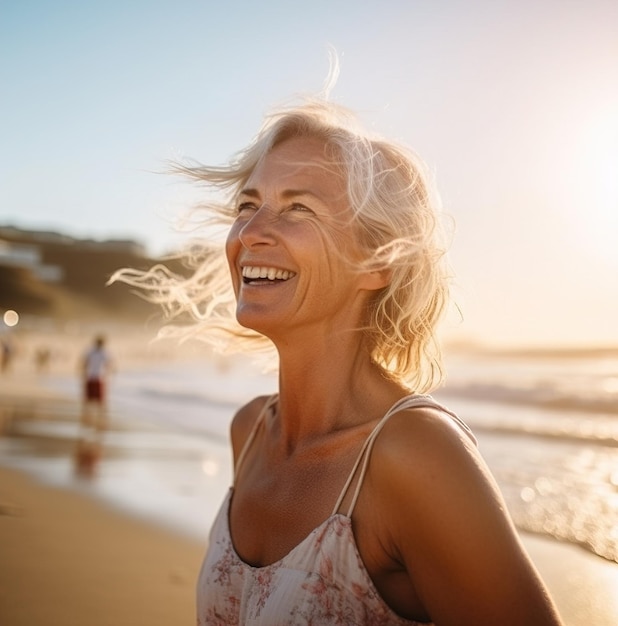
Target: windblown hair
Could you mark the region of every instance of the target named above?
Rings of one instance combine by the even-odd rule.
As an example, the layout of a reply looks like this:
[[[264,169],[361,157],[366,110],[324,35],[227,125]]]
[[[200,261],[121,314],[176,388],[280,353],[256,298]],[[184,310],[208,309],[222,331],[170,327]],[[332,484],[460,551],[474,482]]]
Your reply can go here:
[[[406,383],[417,392],[428,392],[440,382],[442,374],[440,349],[436,337],[436,327],[447,303],[449,278],[445,258],[446,252],[437,199],[431,187],[425,165],[414,153],[395,143],[371,135],[361,129],[353,115],[347,109],[325,101],[310,101],[300,105],[283,109],[268,116],[254,140],[224,167],[209,167],[193,162],[175,163],[172,172],[184,175],[215,192],[212,200],[196,208],[207,213],[204,223],[230,224],[234,221],[236,198],[261,159],[275,146],[293,136],[323,139],[328,153],[345,178],[356,231],[368,253],[359,270],[387,270],[391,281],[371,299],[363,332],[372,358],[391,379]],[[241,326],[235,320],[235,299],[222,245],[208,240],[190,249],[185,256],[193,273],[189,278],[172,273],[162,264],[146,272],[120,270],[113,278],[141,288],[149,300],[163,304],[168,316],[177,320],[189,313],[192,321],[183,325],[169,325],[161,332],[181,336],[196,336],[226,351],[271,346],[269,339]]]

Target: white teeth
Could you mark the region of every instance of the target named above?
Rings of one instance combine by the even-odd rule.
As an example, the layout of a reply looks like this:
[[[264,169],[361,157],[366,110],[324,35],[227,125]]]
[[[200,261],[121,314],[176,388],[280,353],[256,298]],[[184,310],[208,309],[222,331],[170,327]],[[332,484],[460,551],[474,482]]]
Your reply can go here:
[[[257,278],[272,280],[287,280],[295,275],[294,273],[289,271],[270,267],[246,266],[242,268],[242,277],[250,279],[259,279]]]

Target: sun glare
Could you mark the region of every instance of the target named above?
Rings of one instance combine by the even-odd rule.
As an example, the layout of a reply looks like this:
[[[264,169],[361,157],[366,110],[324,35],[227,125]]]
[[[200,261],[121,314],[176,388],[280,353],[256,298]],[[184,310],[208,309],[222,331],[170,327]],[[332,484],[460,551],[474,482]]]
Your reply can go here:
[[[585,139],[585,162],[587,171],[583,174],[590,185],[587,191],[588,201],[584,213],[583,234],[588,236],[594,254],[600,258],[618,266],[618,111],[597,117],[590,127]]]

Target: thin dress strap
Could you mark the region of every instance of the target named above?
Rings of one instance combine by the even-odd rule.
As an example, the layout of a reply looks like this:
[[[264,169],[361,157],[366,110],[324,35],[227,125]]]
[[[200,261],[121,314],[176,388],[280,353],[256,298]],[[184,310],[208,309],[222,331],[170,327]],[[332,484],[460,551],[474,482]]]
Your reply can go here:
[[[234,486],[239,472],[239,471],[247,453],[251,446],[260,427],[264,420],[264,417],[268,409],[270,409],[276,401],[278,396],[275,394],[266,399],[262,408],[242,449],[234,468]]]
[[[409,395],[399,400],[391,407],[369,435],[364,444],[337,501],[332,514],[336,514],[339,509],[362,462],[362,466],[353,497],[345,517],[351,517],[357,501],[368,466],[370,457],[374,442],[382,429],[392,415],[403,409],[426,407],[439,409],[454,420],[471,439],[476,444],[476,439],[468,426],[455,414],[437,402],[430,395]]]

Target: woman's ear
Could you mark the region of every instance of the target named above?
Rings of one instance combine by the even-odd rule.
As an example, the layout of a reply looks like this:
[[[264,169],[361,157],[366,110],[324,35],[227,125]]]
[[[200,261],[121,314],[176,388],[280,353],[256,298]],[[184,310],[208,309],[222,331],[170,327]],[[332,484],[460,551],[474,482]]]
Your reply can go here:
[[[379,270],[369,271],[363,274],[361,281],[361,288],[371,291],[382,289],[390,284],[392,277],[392,270],[388,269]]]

